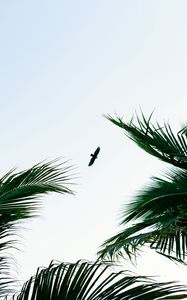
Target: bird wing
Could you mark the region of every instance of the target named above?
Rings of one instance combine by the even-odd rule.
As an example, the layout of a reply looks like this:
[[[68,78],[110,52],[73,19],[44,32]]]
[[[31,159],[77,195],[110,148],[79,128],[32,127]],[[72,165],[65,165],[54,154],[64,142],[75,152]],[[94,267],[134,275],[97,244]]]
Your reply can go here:
[[[91,158],[89,163],[88,166],[90,166],[94,163],[95,159],[95,157],[93,155],[92,158]]]
[[[94,153],[95,158],[96,157],[100,151],[100,147],[97,147],[97,148]]]

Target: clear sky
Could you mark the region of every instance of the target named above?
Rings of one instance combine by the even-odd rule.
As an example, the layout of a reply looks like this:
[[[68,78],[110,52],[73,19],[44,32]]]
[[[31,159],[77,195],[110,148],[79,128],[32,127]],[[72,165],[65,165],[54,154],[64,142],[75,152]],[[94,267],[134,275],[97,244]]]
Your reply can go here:
[[[74,261],[78,259],[95,259],[100,244],[107,238],[118,231],[119,216],[123,205],[130,200],[134,192],[147,182],[150,175],[160,175],[168,166],[147,155],[124,136],[123,132],[105,119],[102,114],[118,114],[129,120],[133,113],[141,108],[147,116],[155,109],[154,119],[160,121],[169,120],[173,126],[179,129],[182,123],[187,120],[186,110],[187,102],[187,2],[182,0],[65,0],[22,0],[10,1],[0,1],[0,112],[1,146],[0,166],[1,174],[16,166],[19,170],[30,167],[34,164],[46,158],[51,159],[62,156],[76,166],[80,177],[77,181],[76,196],[61,196],[53,194],[45,198],[42,217],[25,225],[28,229],[22,232],[22,252],[16,254],[20,267],[19,279],[23,280],[34,274],[38,266],[47,266],[52,259],[63,261]],[[133,270],[142,275],[160,275],[162,279],[186,280],[186,269],[148,251],[139,259],[137,268]],[[99,157],[93,166],[88,168],[89,155],[98,146],[102,147]],[[130,265],[124,264],[125,269],[133,269]]]

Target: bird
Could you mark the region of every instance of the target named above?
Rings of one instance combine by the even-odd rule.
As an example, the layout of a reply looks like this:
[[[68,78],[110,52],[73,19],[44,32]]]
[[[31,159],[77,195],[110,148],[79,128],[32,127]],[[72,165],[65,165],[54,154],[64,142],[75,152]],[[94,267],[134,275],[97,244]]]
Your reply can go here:
[[[97,147],[97,148],[94,153],[90,155],[91,157],[90,161],[88,165],[89,166],[91,166],[94,162],[97,157],[97,156],[100,151],[100,147]]]

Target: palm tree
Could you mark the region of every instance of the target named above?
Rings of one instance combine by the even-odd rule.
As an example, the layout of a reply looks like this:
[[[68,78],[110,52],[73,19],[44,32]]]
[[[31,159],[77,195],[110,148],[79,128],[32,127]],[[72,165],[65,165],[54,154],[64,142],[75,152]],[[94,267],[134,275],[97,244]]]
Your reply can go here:
[[[93,263],[85,261],[79,261],[75,263],[59,263],[51,262],[48,268],[39,268],[35,276],[31,277],[24,285],[21,291],[18,295],[13,296],[12,300],[60,300],[119,300],[132,299],[136,300],[173,299],[186,299],[186,287],[171,283],[157,283],[144,276],[134,276],[123,271],[115,272],[108,272],[111,266],[97,261]]]
[[[99,254],[102,258],[108,257],[112,258],[127,257],[134,260],[140,248],[145,245],[155,250],[159,253],[173,260],[185,263],[187,255],[187,129],[185,125],[175,136],[169,123],[165,123],[161,127],[157,122],[155,126],[151,121],[151,115],[148,119],[142,114],[140,117],[136,115],[136,120],[131,119],[127,124],[119,117],[114,118],[108,115],[105,117],[110,121],[124,130],[127,136],[145,151],[163,161],[172,165],[172,167],[162,178],[152,177],[149,185],[143,187],[128,205],[123,213],[121,224],[123,228],[120,232],[106,241],[101,247]]]

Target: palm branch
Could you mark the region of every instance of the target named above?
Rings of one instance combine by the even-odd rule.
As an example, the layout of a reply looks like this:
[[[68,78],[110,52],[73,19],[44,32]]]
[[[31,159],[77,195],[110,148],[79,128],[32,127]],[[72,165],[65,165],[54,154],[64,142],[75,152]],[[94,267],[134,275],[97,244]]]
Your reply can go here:
[[[132,121],[128,124],[123,123],[121,119],[114,119],[106,117],[115,124],[125,129],[132,140],[149,153],[180,168],[174,168],[165,174],[162,178],[152,177],[151,182],[140,191],[136,195],[132,201],[128,204],[123,212],[121,225],[126,227],[113,237],[107,240],[101,247],[99,254],[102,258],[109,256],[111,258],[122,256],[133,259],[144,244],[155,250],[159,253],[173,260],[185,263],[187,252],[187,183],[186,156],[187,158],[186,147],[187,143],[186,138],[185,128],[181,131],[182,137],[179,133],[175,138],[170,127],[167,123],[164,128],[157,124],[157,128],[150,123],[150,117],[147,121],[143,115],[143,120],[138,119],[139,127],[135,126]]]
[[[71,189],[67,187],[70,182],[70,175],[71,167],[67,166],[67,162],[59,163],[55,160],[50,162],[37,164],[30,169],[20,172],[15,172],[15,169],[10,171],[0,179],[0,271],[0,297],[10,291],[7,287],[12,281],[12,274],[14,262],[14,258],[8,251],[15,247],[15,243],[16,241],[14,237],[17,235],[17,226],[20,222],[22,220],[33,217],[38,214],[38,210],[41,205],[41,201],[39,201],[38,197],[50,192],[65,193],[72,193]]]
[[[126,135],[132,140],[141,148],[145,151],[154,156],[160,159],[165,162],[169,163],[175,166],[180,168],[187,169],[187,140],[186,136],[187,132],[187,127],[185,126],[178,132],[176,136],[173,132],[169,123],[165,122],[162,126],[159,124],[153,125],[151,122],[152,113],[147,119],[142,112],[142,117],[136,116],[137,124],[133,121],[133,117],[127,124],[119,117],[114,118],[109,115],[105,115],[106,118],[114,124],[125,130]]]
[[[131,299],[135,300],[172,299],[185,299],[187,296],[185,287],[181,285],[177,285],[175,282],[159,283],[145,276],[135,276],[123,271],[111,272],[111,268],[110,264],[104,264],[98,261],[94,262],[79,261],[75,263],[56,263],[52,261],[48,268],[39,268],[34,276],[33,276],[24,284],[20,293],[13,296],[12,300],[37,300],[41,299],[50,300],[96,300],[120,300]]]

